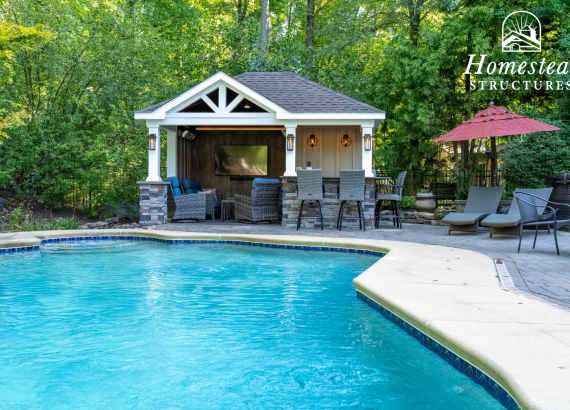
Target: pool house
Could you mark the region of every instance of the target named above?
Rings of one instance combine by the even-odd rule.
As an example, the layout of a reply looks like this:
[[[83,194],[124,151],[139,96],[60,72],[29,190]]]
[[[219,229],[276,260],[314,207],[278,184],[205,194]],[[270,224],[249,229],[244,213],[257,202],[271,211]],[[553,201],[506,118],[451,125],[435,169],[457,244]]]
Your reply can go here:
[[[258,177],[282,181],[282,225],[296,227],[299,202],[297,198],[297,169],[322,169],[325,196],[321,202],[325,226],[334,226],[339,208],[338,183],[341,169],[364,169],[366,179],[366,197],[363,206],[367,226],[372,226],[375,200],[372,158],[372,134],[385,118],[385,112],[290,72],[247,72],[234,77],[219,72],[175,98],[141,109],[135,113],[135,119],[147,122],[149,137],[148,178],[140,182],[141,224],[158,224],[166,222],[166,199],[169,182],[164,178],[176,176],[179,181],[188,180],[196,181],[201,188],[214,188],[226,200],[238,194],[250,195],[253,179]],[[161,175],[160,150],[161,138],[166,137],[167,160],[166,175]],[[357,213],[355,206],[347,208],[349,213]],[[313,225],[315,220],[307,220],[304,224]],[[231,162],[223,161],[229,156],[233,158]]]

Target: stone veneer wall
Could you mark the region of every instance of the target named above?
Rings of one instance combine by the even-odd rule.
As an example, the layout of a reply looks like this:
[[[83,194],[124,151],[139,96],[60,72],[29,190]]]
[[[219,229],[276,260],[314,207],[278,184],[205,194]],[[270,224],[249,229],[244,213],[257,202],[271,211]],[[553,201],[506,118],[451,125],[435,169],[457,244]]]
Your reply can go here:
[[[169,182],[163,182],[157,183],[143,181],[145,182],[139,182],[140,196],[140,225],[150,225],[163,224],[167,222],[167,190]]]
[[[301,201],[297,199],[297,177],[282,177],[283,189],[283,209],[282,225],[286,227],[296,228],[298,214]],[[321,203],[325,227],[330,228],[336,228],[336,225],[340,202],[338,198],[338,188],[339,178],[323,178],[325,189],[324,197]],[[375,180],[366,178],[365,199],[362,203],[364,212],[366,228],[374,228],[375,190]],[[316,216],[318,209],[316,203],[308,203],[306,200],[303,211],[303,216]],[[301,223],[301,227],[305,227],[312,228],[316,226],[320,228],[320,221],[316,219],[304,219]],[[355,203],[351,201],[351,205],[346,207],[345,216],[358,216],[358,210]],[[343,227],[359,228],[359,223],[358,219],[353,221],[343,221]]]

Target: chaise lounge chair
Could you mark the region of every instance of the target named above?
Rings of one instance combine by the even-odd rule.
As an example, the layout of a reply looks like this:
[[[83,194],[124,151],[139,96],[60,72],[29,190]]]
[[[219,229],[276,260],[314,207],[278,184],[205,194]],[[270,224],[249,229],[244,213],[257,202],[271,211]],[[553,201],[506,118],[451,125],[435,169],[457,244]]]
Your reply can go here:
[[[493,234],[510,235],[519,235],[520,231],[521,215],[517,200],[514,197],[511,206],[507,214],[496,214],[490,215],[481,221],[481,226],[490,227],[490,238]],[[531,189],[523,189],[517,188],[514,193],[527,193],[535,195],[544,200],[535,199],[539,219],[549,219],[550,217],[549,213],[544,214],[545,209],[552,192],[553,188]]]
[[[449,213],[442,221],[449,225],[449,235],[452,231],[471,232],[478,233],[478,226],[480,221],[489,215],[496,213],[503,190],[503,186],[493,187],[479,187],[471,186],[470,188],[464,213]]]

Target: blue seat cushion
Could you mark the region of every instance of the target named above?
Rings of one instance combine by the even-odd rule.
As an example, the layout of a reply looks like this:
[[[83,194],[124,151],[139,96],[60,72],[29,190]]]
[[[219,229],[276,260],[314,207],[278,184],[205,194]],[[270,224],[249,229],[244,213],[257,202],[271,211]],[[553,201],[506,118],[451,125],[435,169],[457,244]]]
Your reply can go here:
[[[221,208],[221,201],[215,201],[214,207],[217,208]]]
[[[255,178],[254,178],[252,183],[252,187],[251,196],[252,198],[254,196],[255,186],[257,182],[281,182],[280,180],[276,179]],[[281,191],[280,193],[280,198],[281,196]]]
[[[170,181],[173,189],[174,188],[180,188],[180,183],[177,177],[175,176],[173,176],[168,178]]]
[[[180,188],[173,188],[173,194],[175,197],[183,195],[181,193],[181,192]]]
[[[202,190],[199,183],[197,181],[193,180],[184,179],[182,182],[185,192],[191,194],[200,192]]]

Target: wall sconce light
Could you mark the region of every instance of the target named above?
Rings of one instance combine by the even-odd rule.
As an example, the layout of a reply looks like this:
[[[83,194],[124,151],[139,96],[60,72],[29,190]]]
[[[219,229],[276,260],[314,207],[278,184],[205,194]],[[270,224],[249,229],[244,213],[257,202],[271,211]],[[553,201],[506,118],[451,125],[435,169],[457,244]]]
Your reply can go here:
[[[341,144],[342,146],[347,147],[351,145],[351,139],[348,134],[345,134],[341,139]]]
[[[288,134],[286,137],[286,145],[287,151],[293,151],[294,149],[294,142],[295,136],[292,134]]]
[[[156,150],[157,135],[155,134],[149,134],[149,150]]]
[[[370,134],[366,134],[363,138],[364,142],[364,150],[367,151],[371,151],[372,149],[372,138]]]
[[[317,145],[318,141],[317,137],[313,134],[311,134],[307,140],[307,144],[311,147],[313,147]]]

